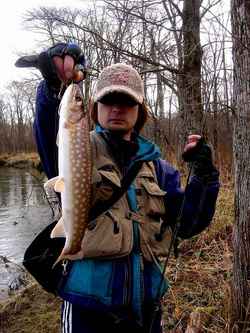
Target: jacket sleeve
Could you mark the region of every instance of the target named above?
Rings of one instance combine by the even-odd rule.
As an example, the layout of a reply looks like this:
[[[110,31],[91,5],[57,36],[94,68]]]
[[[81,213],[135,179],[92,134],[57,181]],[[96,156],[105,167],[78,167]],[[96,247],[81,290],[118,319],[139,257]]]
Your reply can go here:
[[[182,203],[184,202],[180,227],[178,234],[179,237],[184,238],[189,238],[203,231],[210,223],[214,215],[219,188],[219,184],[218,175],[205,184],[203,180],[196,176],[192,176],[190,181],[186,188],[185,192],[181,189],[179,172],[163,160],[157,160],[155,163],[156,171],[159,185],[167,193],[165,197],[166,217],[166,222],[174,228],[181,209]]]
[[[49,179],[58,175],[58,161],[57,157],[58,155],[58,151],[56,143],[56,139],[58,130],[58,124],[59,118],[58,113],[59,101],[56,94],[53,90],[49,88],[45,80],[39,84],[37,89],[36,102],[36,110],[34,124],[33,128],[38,152],[39,154],[44,171]]]

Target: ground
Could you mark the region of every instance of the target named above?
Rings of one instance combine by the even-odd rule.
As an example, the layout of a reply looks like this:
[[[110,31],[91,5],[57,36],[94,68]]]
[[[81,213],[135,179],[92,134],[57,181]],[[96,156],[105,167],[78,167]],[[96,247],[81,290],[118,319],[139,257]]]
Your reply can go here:
[[[227,330],[230,296],[230,283],[232,272],[232,246],[231,242],[232,234],[233,212],[233,193],[232,186],[228,185],[224,185],[221,190],[219,196],[215,216],[212,225],[200,235],[182,243],[180,247],[180,254],[178,259],[171,259],[167,274],[172,286],[169,293],[164,300],[165,311],[164,312],[165,332],[170,332],[171,329],[176,329],[172,332],[182,332],[186,326],[191,313],[199,312],[201,319],[201,332],[225,333]],[[179,330],[175,331],[179,326]]]
[[[29,333],[33,332],[40,333],[58,333],[60,324],[60,307],[61,301],[55,297],[42,290],[36,283],[32,283],[29,287],[5,304],[0,307],[0,333]]]

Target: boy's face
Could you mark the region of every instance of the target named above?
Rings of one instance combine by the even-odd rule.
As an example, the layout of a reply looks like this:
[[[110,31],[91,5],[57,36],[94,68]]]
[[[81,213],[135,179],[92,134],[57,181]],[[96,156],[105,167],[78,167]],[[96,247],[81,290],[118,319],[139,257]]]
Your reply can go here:
[[[104,96],[98,103],[98,112],[97,116],[98,122],[103,128],[113,131],[120,132],[123,138],[130,141],[130,137],[137,120],[138,116],[138,111],[139,107],[137,103],[128,96],[120,93],[115,93]]]

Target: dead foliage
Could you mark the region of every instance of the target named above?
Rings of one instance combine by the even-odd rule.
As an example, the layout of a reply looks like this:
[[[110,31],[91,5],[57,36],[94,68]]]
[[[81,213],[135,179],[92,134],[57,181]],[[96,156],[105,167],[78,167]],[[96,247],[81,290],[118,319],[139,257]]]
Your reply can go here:
[[[195,333],[202,332],[225,333],[228,327],[228,317],[230,301],[230,289],[229,285],[232,274],[232,250],[231,243],[233,216],[233,190],[230,184],[223,186],[220,192],[217,204],[217,208],[213,223],[206,231],[190,240],[186,240],[181,243],[179,251],[180,253],[178,258],[171,258],[166,274],[171,284],[171,288],[163,300],[164,310],[164,324],[165,332],[178,333]]]

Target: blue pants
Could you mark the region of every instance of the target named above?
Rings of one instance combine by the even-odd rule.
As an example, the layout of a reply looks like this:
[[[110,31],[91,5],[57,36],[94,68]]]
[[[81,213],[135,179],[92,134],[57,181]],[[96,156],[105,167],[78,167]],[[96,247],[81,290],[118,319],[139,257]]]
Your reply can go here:
[[[126,333],[130,332],[137,333],[162,333],[161,321],[161,317],[162,313],[160,308],[156,313],[151,330],[150,330],[152,319],[152,306],[148,307],[145,307],[144,314],[144,322],[143,327],[139,326],[129,315],[118,316],[114,316],[105,314],[97,313],[96,312],[83,310],[76,305],[74,305],[64,300],[62,307],[62,333],[99,333],[104,331],[110,333]]]

